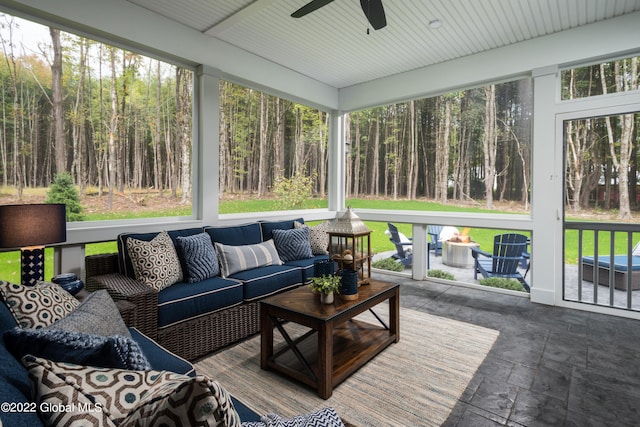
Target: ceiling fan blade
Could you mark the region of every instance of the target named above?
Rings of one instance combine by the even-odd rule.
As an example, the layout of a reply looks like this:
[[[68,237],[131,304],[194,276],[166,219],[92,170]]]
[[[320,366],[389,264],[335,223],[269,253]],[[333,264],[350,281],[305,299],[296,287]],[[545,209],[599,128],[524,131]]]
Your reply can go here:
[[[291,14],[291,17],[299,18],[308,14],[330,3],[335,0],[313,0],[302,7]]]
[[[369,22],[375,30],[385,27],[387,23],[385,14],[384,9],[382,4],[382,0],[360,0],[363,12],[364,12]]]

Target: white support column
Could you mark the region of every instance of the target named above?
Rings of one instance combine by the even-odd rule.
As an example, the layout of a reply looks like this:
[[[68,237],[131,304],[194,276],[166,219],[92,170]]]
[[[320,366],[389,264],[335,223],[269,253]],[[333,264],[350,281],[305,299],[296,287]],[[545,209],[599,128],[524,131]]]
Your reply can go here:
[[[197,117],[197,126],[194,130],[193,161],[193,208],[197,218],[201,219],[205,225],[213,225],[217,221],[219,213],[219,195],[221,190],[219,186],[219,154],[220,150],[219,137],[219,80],[217,70],[206,66],[200,66],[197,70],[196,90],[198,98],[194,117]]]
[[[554,66],[533,71],[533,121],[532,166],[532,210],[533,230],[531,238],[531,274],[527,279],[531,286],[531,301],[551,305],[555,304],[556,295],[561,295],[563,260],[562,240],[563,194],[563,138],[556,131],[556,113],[555,108],[558,97],[558,68]]]
[[[346,179],[345,172],[345,152],[346,148],[345,141],[344,114],[335,110],[329,113],[328,155],[328,175],[327,179],[328,185],[328,209],[331,211],[341,211],[345,210],[345,183]]]
[[[84,262],[85,254],[85,249],[84,244],[80,246],[60,247],[54,247],[54,275],[62,273],[75,273],[80,279],[84,280],[85,272]],[[50,281],[52,277],[45,277],[44,281]]]
[[[412,261],[412,278],[415,280],[423,280],[427,275],[427,250],[428,252],[427,243],[427,225],[423,224],[413,224],[412,235],[413,242],[412,247],[413,254]]]

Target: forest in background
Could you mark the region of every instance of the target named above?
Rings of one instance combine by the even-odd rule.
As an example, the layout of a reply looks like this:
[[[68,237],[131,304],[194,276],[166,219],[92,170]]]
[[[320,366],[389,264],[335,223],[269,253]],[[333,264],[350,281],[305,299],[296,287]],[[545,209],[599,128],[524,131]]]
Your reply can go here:
[[[57,172],[68,171],[83,195],[88,188],[111,197],[115,193],[146,189],[165,191],[189,204],[191,193],[193,71],[78,36],[49,29],[49,38],[28,49],[13,40],[21,30],[18,21],[7,15],[1,16],[3,58],[0,64],[0,79],[3,103],[0,143],[0,172],[3,188],[47,187]],[[347,197],[425,198],[439,201],[477,201],[492,209],[494,199],[516,201],[528,208],[531,170],[531,78],[519,80],[353,112],[345,115],[347,152],[346,178]],[[313,197],[326,197],[328,113],[222,80],[220,87],[220,181],[223,197],[237,194],[268,198],[280,181],[302,176],[311,180]],[[567,124],[567,202],[575,209],[588,208],[603,197],[603,206],[635,208],[638,114],[578,121]],[[563,97],[567,99],[637,89],[637,58],[632,58],[563,72]]]

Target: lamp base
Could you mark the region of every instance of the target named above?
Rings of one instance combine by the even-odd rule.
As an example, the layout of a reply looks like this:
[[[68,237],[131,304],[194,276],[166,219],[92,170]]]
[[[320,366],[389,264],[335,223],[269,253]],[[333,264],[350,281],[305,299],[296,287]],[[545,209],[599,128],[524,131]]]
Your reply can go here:
[[[32,286],[36,284],[36,282],[44,280],[44,261],[45,257],[44,246],[37,247],[21,248],[21,282],[23,285]]]

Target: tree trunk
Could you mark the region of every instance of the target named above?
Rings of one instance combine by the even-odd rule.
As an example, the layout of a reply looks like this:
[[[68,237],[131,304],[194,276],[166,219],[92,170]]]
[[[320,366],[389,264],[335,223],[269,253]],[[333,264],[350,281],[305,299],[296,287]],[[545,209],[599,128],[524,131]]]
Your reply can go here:
[[[631,214],[629,194],[629,176],[628,174],[633,146],[631,139],[633,134],[634,120],[634,114],[619,115],[620,129],[620,150],[619,157],[616,151],[616,143],[610,117],[604,117],[605,120],[610,151],[612,161],[618,172],[619,213],[617,218],[625,220],[632,218]],[[638,78],[637,58],[631,59],[631,68],[627,66],[626,60],[622,61],[615,61],[614,67],[616,86],[617,91],[636,90],[638,86],[637,82]],[[603,94],[607,93],[604,64],[600,64],[600,69]],[[630,84],[627,84],[624,77],[629,77]]]
[[[497,146],[496,121],[495,85],[490,85],[485,88],[485,114],[483,139],[484,161],[484,168],[485,170],[484,181],[486,204],[486,209],[493,209],[493,196],[494,182],[496,173],[495,168],[496,164]]]
[[[355,113],[355,136],[353,140],[351,151],[351,157],[354,158],[352,175],[353,179],[353,191],[352,196],[355,198],[359,197],[360,191],[360,186],[361,178],[360,174],[361,164],[360,154],[361,148],[361,144],[360,113]]]
[[[276,134],[274,140],[274,162],[273,181],[279,181],[283,176],[285,165],[284,149],[285,133],[285,127],[286,121],[285,117],[286,109],[285,101],[277,97],[276,104]]]
[[[52,111],[54,126],[54,133],[55,155],[56,172],[59,173],[66,171],[66,148],[64,130],[64,117],[62,85],[62,49],[60,39],[60,30],[50,27],[50,32],[53,48],[53,60],[51,64],[52,82]]]
[[[267,189],[267,176],[268,172],[267,165],[267,140],[268,136],[267,132],[268,120],[268,104],[265,99],[265,95],[262,91],[260,94],[260,119],[258,159],[258,186],[257,197],[263,197]]]
[[[379,172],[380,166],[379,162],[380,148],[380,128],[381,112],[378,108],[375,115],[375,128],[373,142],[373,158],[371,164],[372,173],[371,178],[371,186],[372,184],[371,194],[375,196],[379,196]]]
[[[182,163],[181,168],[182,194],[181,204],[187,204],[191,199],[192,184],[191,165],[191,159],[192,133],[190,115],[192,103],[191,89],[193,72],[177,67],[176,70],[176,79],[177,97],[176,101],[178,116],[178,124],[179,143],[182,151],[181,156]]]
[[[76,182],[80,187],[80,194],[85,194],[87,177],[85,167],[85,149],[86,145],[85,128],[84,89],[86,70],[86,55],[85,51],[86,43],[86,39],[80,37],[79,46],[79,55],[78,82],[74,107],[74,113],[72,123],[73,154],[72,169],[75,173],[76,178]]]
[[[115,188],[117,161],[116,162],[117,150],[117,145],[116,138],[118,126],[118,106],[117,101],[116,78],[115,55],[115,48],[110,48],[109,51],[110,55],[111,75],[111,115],[109,124],[109,143],[108,141],[109,152],[108,165],[109,177],[108,188],[109,186],[108,209],[111,210],[113,206],[113,199]]]
[[[450,96],[443,96],[439,98],[444,104],[443,116],[440,121],[440,128],[436,140],[436,174],[435,199],[441,203],[446,203],[448,198],[449,159],[450,145],[450,140],[452,108],[452,102]]]

